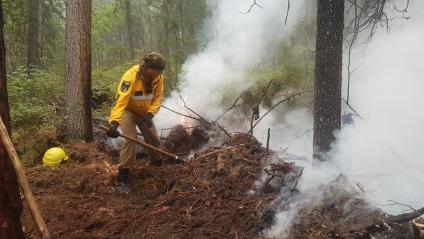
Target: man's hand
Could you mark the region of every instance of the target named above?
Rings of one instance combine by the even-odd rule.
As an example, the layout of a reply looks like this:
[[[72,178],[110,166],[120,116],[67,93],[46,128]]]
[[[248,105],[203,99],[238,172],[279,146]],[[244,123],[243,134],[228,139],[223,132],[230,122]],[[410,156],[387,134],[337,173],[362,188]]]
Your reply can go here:
[[[153,124],[152,120],[154,116],[152,113],[147,113],[146,117],[145,115],[143,119],[143,120],[146,124],[148,128],[151,128]]]
[[[112,138],[116,138],[120,136],[120,135],[117,129],[118,127],[118,123],[117,123],[113,121],[114,122],[110,123],[109,127],[109,131],[107,133],[108,136]]]

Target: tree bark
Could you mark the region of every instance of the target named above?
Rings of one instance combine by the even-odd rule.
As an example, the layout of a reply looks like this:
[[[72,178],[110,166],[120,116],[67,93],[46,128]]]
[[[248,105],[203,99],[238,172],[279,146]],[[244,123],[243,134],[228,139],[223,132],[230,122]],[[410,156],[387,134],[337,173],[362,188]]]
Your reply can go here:
[[[128,44],[129,54],[130,60],[134,60],[135,55],[134,52],[134,41],[132,24],[131,13],[131,4],[130,0],[125,0],[125,4],[126,20],[127,36],[128,40]]]
[[[20,217],[22,210],[22,203],[19,192],[19,189],[15,173],[8,158],[3,142],[0,139],[0,238],[20,239],[24,237],[21,227]],[[4,19],[2,6],[2,2],[0,0],[0,114],[9,133],[11,132],[8,98],[6,77],[5,56],[4,29]]]
[[[41,64],[41,57],[40,44],[39,40],[40,40],[41,16],[41,7],[40,0],[29,0],[28,5],[28,56],[27,69],[33,69],[39,67]]]
[[[334,133],[341,128],[341,96],[342,74],[342,65],[344,17],[344,1],[340,0],[318,0],[317,9],[317,28],[315,70],[315,91],[314,114],[314,132],[313,145],[314,159],[325,160],[324,155],[330,150],[331,144],[335,140]]]
[[[65,56],[66,60],[65,73],[65,87],[64,91],[65,107],[65,137],[69,140],[82,140],[89,141],[93,140],[91,106],[91,16],[91,10],[92,6],[91,0],[66,0],[66,23]]]

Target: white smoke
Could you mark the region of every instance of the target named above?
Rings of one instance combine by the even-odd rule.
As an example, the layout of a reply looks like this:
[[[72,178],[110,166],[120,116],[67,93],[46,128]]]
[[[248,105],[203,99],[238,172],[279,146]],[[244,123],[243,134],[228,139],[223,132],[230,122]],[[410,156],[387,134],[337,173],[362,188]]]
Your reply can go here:
[[[264,234],[270,237],[281,236],[286,233],[299,208],[316,203],[320,200],[318,191],[319,185],[328,183],[340,174],[344,174],[352,181],[360,183],[366,190],[365,196],[373,204],[393,213],[397,213],[404,208],[397,207],[382,207],[388,200],[393,200],[416,207],[424,206],[424,180],[420,174],[424,169],[424,71],[421,58],[424,54],[424,18],[421,14],[424,10],[424,3],[415,1],[410,4],[409,21],[400,20],[391,22],[392,32],[376,34],[369,45],[359,45],[353,52],[354,67],[360,66],[352,76],[351,87],[351,104],[365,120],[356,119],[355,124],[343,128],[337,135],[337,141],[333,146],[330,162],[317,168],[307,167],[299,185],[302,197],[291,209],[278,214],[276,224]],[[264,9],[254,6],[249,14],[240,14],[249,8],[253,1],[249,0],[238,1],[217,0],[208,2],[213,11],[213,17],[207,23],[205,30],[210,40],[206,48],[188,59],[183,67],[182,78],[184,82],[181,92],[175,93],[163,104],[184,113],[178,96],[182,95],[193,109],[211,119],[224,110],[218,106],[223,87],[232,87],[235,93],[234,98],[254,80],[247,73],[269,56],[272,50],[267,46],[271,40],[285,36],[295,24],[302,11],[304,1],[292,1],[288,26],[282,25],[286,7],[285,1],[275,0],[257,1]],[[271,148],[283,151],[288,147],[289,152],[308,157],[307,162],[311,162],[312,143],[312,135],[306,132],[312,127],[311,113],[304,109],[299,109],[287,114],[282,120],[277,112],[268,116],[255,130],[255,136],[265,143],[268,128],[271,128]],[[158,117],[160,127],[173,126],[179,117],[163,108]]]
[[[366,48],[362,47],[358,48],[354,54],[354,62],[360,66],[352,76],[351,89],[351,104],[360,113],[364,120],[357,120],[353,126],[344,128],[337,136],[337,143],[333,149],[332,155],[341,171],[348,175],[350,179],[361,183],[369,193],[365,194],[369,200],[377,205],[387,204],[387,200],[393,200],[416,207],[424,207],[424,179],[421,174],[424,170],[424,109],[424,68],[422,64],[424,36],[424,18],[422,14],[424,7],[423,1],[413,1],[409,7],[411,20],[398,20],[391,23],[391,32],[378,34]],[[402,208],[396,207],[382,207],[388,212],[399,213]]]
[[[209,41],[205,49],[187,59],[183,66],[181,77],[183,83],[180,92],[175,92],[162,104],[180,112],[188,113],[181,104],[180,95],[186,100],[187,105],[210,120],[214,119],[224,110],[220,106],[220,102],[224,89],[230,89],[234,91],[234,99],[255,80],[249,73],[275,54],[270,44],[276,39],[280,39],[289,33],[303,12],[303,0],[298,0],[291,3],[290,16],[286,26],[284,22],[284,15],[287,8],[285,1],[275,0],[257,1],[259,6],[255,5],[250,9],[253,1],[247,0],[230,1],[226,0],[209,0],[208,5],[212,10],[212,17],[206,23],[204,31]],[[162,108],[157,120],[159,127],[172,127],[178,120],[178,116]],[[264,130],[258,130],[261,134]]]
[[[381,208],[387,212],[397,214],[408,208],[397,205],[389,205],[391,200],[417,208],[424,207],[424,180],[422,174],[424,170],[424,93],[424,68],[421,59],[424,55],[424,31],[423,2],[411,2],[409,14],[411,20],[399,20],[391,22],[391,29],[390,33],[382,32],[374,36],[370,44],[357,46],[352,53],[354,67],[359,66],[352,76],[351,87],[351,105],[360,113],[364,120],[357,118],[354,124],[343,127],[336,135],[337,139],[330,153],[330,161],[317,167],[306,167],[298,189],[303,193],[297,202],[288,210],[280,212],[276,217],[276,223],[268,230],[264,232],[267,237],[287,238],[288,231],[298,211],[302,208],[316,204],[321,200],[319,186],[328,183],[341,174],[346,175],[351,182],[359,183],[365,190],[364,196],[372,204]]]

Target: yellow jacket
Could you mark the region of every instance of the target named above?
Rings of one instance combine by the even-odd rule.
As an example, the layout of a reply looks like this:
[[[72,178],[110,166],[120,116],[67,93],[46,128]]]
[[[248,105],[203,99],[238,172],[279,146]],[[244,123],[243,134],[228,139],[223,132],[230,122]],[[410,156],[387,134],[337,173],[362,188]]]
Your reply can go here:
[[[109,120],[110,124],[113,121],[120,123],[122,119],[122,115],[125,109],[130,110],[140,116],[144,116],[148,113],[152,113],[154,116],[159,111],[161,103],[163,96],[163,88],[164,90],[163,82],[164,80],[162,74],[152,81],[152,93],[148,94],[146,93],[141,79],[136,79],[137,72],[139,71],[139,65],[134,66],[124,74],[119,84],[117,91],[117,100],[115,106],[112,108],[111,113]]]

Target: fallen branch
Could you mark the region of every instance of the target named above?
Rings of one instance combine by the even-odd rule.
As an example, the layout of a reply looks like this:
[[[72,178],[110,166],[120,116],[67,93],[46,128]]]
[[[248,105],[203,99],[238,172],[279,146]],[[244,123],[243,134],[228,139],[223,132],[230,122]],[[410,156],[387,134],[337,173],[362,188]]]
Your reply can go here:
[[[259,113],[260,106],[262,102],[265,98],[267,94],[272,82],[273,82],[273,79],[271,79],[268,83],[268,84],[263,93],[261,98],[258,102],[252,109],[252,115],[250,124],[250,128],[249,132],[252,136],[253,134],[253,129],[254,121],[259,119],[260,117],[260,111]]]
[[[232,139],[232,135],[219,124],[218,123],[216,124],[218,128],[222,130],[230,139]]]
[[[179,96],[182,102],[183,102],[183,106],[188,110],[200,118],[196,119],[201,122],[210,126],[214,125],[213,124],[207,120],[201,115],[193,110],[189,107],[187,105],[185,101],[181,95]],[[217,127],[223,131],[231,140],[232,138],[231,134],[229,134],[227,130],[226,130],[221,126],[217,123]]]
[[[343,102],[354,112],[356,116],[360,118],[362,120],[364,120],[364,118],[350,105],[348,101],[342,98]]]
[[[161,105],[161,107],[170,111],[181,116],[195,120],[199,122],[204,123],[201,120],[192,116],[181,113],[174,110],[163,105]]]
[[[185,101],[182,97],[181,95],[179,96],[181,100],[183,103],[184,108],[185,108],[194,114],[199,117],[199,119],[203,121],[203,122],[208,124],[210,125],[211,123],[202,116],[193,110],[189,107],[187,106]]]
[[[386,221],[381,221],[373,224],[366,227],[367,231],[383,230],[391,224],[400,224],[407,223],[423,215],[424,213],[424,207],[409,213],[404,213],[399,215],[393,216],[389,216]]]
[[[407,213],[405,213],[398,215],[389,217],[389,221],[391,222],[398,223],[405,223],[417,218],[423,215],[424,213],[424,207],[415,211]]]
[[[233,104],[214,120],[214,122],[216,122],[220,119],[227,113],[235,107],[236,107],[238,101],[251,89],[252,85],[245,90],[234,100]]]
[[[27,204],[32,217],[35,223],[36,227],[40,234],[43,239],[50,239],[51,237],[46,224],[38,207],[33,194],[31,190],[30,185],[24,171],[24,169],[20,159],[19,158],[12,141],[6,128],[1,117],[0,118],[0,132],[1,140],[9,156],[12,165],[16,173],[16,176]]]
[[[210,156],[212,156],[226,151],[234,148],[241,147],[245,147],[248,145],[241,144],[240,145],[236,145],[227,147],[222,149],[216,150],[213,151],[202,155],[196,158],[196,160],[198,160],[206,158]]]
[[[268,128],[267,136],[266,147],[266,155],[269,156],[269,152],[270,138],[270,128]]]
[[[249,9],[245,12],[241,12],[242,14],[246,14],[250,12],[251,12],[252,9],[255,5],[261,8],[262,9],[264,8],[256,2],[258,1],[256,0],[254,0]]]
[[[287,9],[284,23],[285,23],[286,26],[287,24],[287,23],[290,7],[290,0],[287,0]]]

